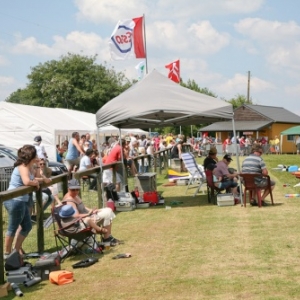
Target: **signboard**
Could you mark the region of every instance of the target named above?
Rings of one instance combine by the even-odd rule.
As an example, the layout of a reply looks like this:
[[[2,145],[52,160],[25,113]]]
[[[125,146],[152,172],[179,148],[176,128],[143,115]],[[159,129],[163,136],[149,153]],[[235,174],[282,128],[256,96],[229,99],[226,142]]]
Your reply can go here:
[[[243,135],[253,135],[253,132],[243,132]]]

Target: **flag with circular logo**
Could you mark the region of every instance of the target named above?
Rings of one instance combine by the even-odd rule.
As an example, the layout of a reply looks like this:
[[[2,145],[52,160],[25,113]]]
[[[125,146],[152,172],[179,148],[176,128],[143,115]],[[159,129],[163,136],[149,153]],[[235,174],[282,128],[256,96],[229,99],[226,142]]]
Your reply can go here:
[[[123,60],[133,58],[146,58],[144,43],[143,28],[143,17],[133,18],[134,19],[123,20],[119,21],[114,30],[111,36],[110,40],[109,45],[112,60]]]

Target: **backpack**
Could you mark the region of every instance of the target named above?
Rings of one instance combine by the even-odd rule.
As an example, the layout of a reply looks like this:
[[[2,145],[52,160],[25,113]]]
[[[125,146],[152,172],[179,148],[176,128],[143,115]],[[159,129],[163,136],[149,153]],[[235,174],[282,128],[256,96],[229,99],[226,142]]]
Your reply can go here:
[[[9,256],[7,256],[5,263],[5,270],[8,271],[16,270],[24,266],[24,262],[22,257],[16,249],[15,248]]]

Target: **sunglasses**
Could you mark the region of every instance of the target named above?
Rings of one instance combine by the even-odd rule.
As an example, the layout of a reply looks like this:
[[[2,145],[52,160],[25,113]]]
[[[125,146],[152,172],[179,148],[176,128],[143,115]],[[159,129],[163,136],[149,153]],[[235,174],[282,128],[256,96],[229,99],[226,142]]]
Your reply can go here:
[[[40,167],[41,166],[47,165],[44,163],[40,163]]]

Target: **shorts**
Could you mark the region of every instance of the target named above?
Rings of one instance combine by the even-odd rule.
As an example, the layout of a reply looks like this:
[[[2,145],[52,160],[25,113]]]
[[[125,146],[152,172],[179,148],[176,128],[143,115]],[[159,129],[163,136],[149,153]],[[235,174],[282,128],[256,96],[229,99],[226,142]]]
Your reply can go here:
[[[67,168],[70,169],[74,167],[75,165],[79,166],[80,162],[80,158],[76,158],[78,159],[73,159],[69,160],[65,159],[64,161]]]
[[[256,182],[257,187],[263,188],[267,187],[268,183],[268,180],[265,178],[263,178],[259,181],[261,182]],[[270,181],[271,186],[274,186],[275,185],[275,181],[271,180]]]
[[[221,189],[224,189],[237,187],[238,184],[236,184],[238,183],[231,180],[227,180],[229,181],[222,182]]]
[[[112,169],[108,169],[103,171],[103,183],[113,183],[113,174]],[[122,181],[122,177],[118,170],[116,173],[116,183],[121,183]]]
[[[111,224],[112,220],[116,217],[111,208],[102,208],[104,209],[99,209],[99,211],[98,212],[87,217],[83,219],[83,222],[79,222],[79,228],[82,229],[83,229],[88,226],[88,220],[92,220],[96,224],[99,226],[107,226]]]
[[[14,237],[17,230],[20,224],[21,228],[20,234],[26,237],[31,230],[32,229],[32,225],[29,210],[28,202],[11,199],[11,200],[4,201],[4,203],[3,204],[7,211],[9,216],[8,228],[7,229],[6,236]]]

